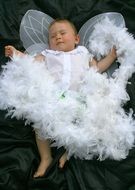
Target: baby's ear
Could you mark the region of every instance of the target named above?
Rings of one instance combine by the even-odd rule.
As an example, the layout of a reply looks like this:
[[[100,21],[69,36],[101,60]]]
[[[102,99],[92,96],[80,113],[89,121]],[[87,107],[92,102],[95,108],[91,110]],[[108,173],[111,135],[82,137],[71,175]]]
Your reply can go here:
[[[75,43],[76,45],[79,44],[80,40],[80,37],[77,33]]]

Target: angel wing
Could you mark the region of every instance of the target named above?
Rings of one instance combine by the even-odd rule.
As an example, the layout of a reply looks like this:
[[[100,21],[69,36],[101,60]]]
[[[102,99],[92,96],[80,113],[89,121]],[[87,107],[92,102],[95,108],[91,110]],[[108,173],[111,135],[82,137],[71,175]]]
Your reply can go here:
[[[98,26],[97,28],[95,27],[103,21],[103,20],[107,19],[111,22],[117,27],[124,28],[125,26],[125,22],[123,17],[120,13],[116,12],[108,12],[106,13],[99,14],[89,19],[81,28],[79,32],[80,40],[80,45],[84,45],[97,59],[99,59],[103,56],[105,56],[112,47],[113,45],[114,47],[115,43],[112,39],[112,34],[110,35],[108,31],[103,31],[105,29],[102,29],[102,33],[101,32]],[[115,61],[115,63],[111,65],[111,66],[107,71],[108,76],[112,76],[112,74],[118,67],[117,63]],[[93,44],[93,41],[96,42],[96,44]],[[100,50],[100,51],[97,50],[101,49]],[[104,27],[103,25],[102,28]],[[107,35],[104,34],[106,33]],[[101,28],[101,25],[100,26]]]
[[[28,10],[23,17],[20,26],[20,38],[23,43],[23,45],[26,50],[29,54],[35,54],[39,53],[43,50],[48,47],[48,28],[50,24],[53,20],[53,18],[46,14],[42,12],[35,10]]]
[[[89,44],[89,40],[88,40],[90,37],[94,29],[96,24],[101,22],[101,21],[107,17],[111,20],[113,20],[113,21],[116,26],[125,27],[125,22],[123,17],[120,13],[116,12],[109,12],[105,13],[99,14],[91,18],[83,25],[79,31],[80,40],[80,44],[83,45],[89,49],[90,49]]]

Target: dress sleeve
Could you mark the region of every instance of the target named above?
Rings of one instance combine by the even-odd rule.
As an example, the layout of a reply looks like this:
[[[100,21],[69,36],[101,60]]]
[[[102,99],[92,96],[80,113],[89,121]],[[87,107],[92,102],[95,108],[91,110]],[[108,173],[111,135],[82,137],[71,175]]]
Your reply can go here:
[[[41,56],[42,55],[46,57],[46,51],[45,50],[41,52]]]

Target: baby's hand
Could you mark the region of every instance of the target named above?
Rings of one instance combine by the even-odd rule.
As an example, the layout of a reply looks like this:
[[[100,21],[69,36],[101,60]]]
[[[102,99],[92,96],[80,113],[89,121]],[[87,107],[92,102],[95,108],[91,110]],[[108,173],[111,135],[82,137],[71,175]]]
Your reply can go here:
[[[7,57],[11,57],[12,59],[13,55],[19,56],[23,56],[25,54],[23,53],[22,52],[17,50],[15,47],[8,45],[9,46],[5,46],[5,56]]]
[[[9,46],[5,46],[5,56],[8,57],[13,57],[13,54],[17,54],[17,50],[12,46],[8,45]]]
[[[115,60],[117,57],[116,49],[113,45],[113,47],[110,52],[110,54],[109,52],[110,56],[113,56],[111,57]]]

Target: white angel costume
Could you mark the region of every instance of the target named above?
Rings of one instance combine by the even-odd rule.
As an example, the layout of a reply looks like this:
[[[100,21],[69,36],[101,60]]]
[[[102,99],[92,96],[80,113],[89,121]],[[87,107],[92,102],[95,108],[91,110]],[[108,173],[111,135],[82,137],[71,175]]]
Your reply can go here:
[[[46,58],[45,63],[40,63],[34,62],[33,56],[26,55],[22,58],[14,57],[13,60],[5,65],[0,77],[0,108],[8,110],[9,115],[13,117],[26,119],[27,122],[33,123],[33,127],[39,131],[39,136],[46,139],[48,138],[54,141],[53,145],[58,147],[65,146],[69,157],[73,155],[82,159],[91,159],[95,157],[101,160],[108,158],[118,160],[126,158],[129,151],[134,145],[135,139],[135,122],[133,118],[132,111],[127,114],[122,107],[129,99],[126,89],[127,81],[135,70],[135,40],[126,30],[123,17],[118,13],[107,13],[96,16],[82,27],[80,31],[81,39],[81,43],[76,49],[69,52],[62,52],[44,49],[47,45],[46,39],[42,39],[36,34],[43,34],[45,30],[39,30],[35,29],[31,21],[32,19],[39,24],[52,19],[40,12],[31,10],[26,13],[26,20],[31,25],[25,26],[23,18],[22,22],[25,32],[32,31],[38,41],[34,39],[29,35],[31,44],[29,48],[28,41],[25,45],[26,50],[34,53],[38,53],[37,49],[40,45],[40,51]],[[114,72],[113,77],[108,78],[108,74],[100,74],[94,69],[89,67],[89,62],[96,54],[98,59],[107,54],[114,45],[116,46],[120,67]],[[41,15],[40,23],[33,14],[37,14]],[[80,45],[86,46],[88,50],[84,47]]]
[[[49,72],[55,79],[55,81],[63,91],[70,90],[77,90],[79,87],[79,83],[84,79],[86,71],[87,70],[89,69],[89,62],[91,62],[93,57],[93,55],[89,53],[89,51],[83,46],[79,46],[73,50],[68,52],[58,51],[49,50],[47,49],[41,52],[41,54],[45,56],[45,64]]]

